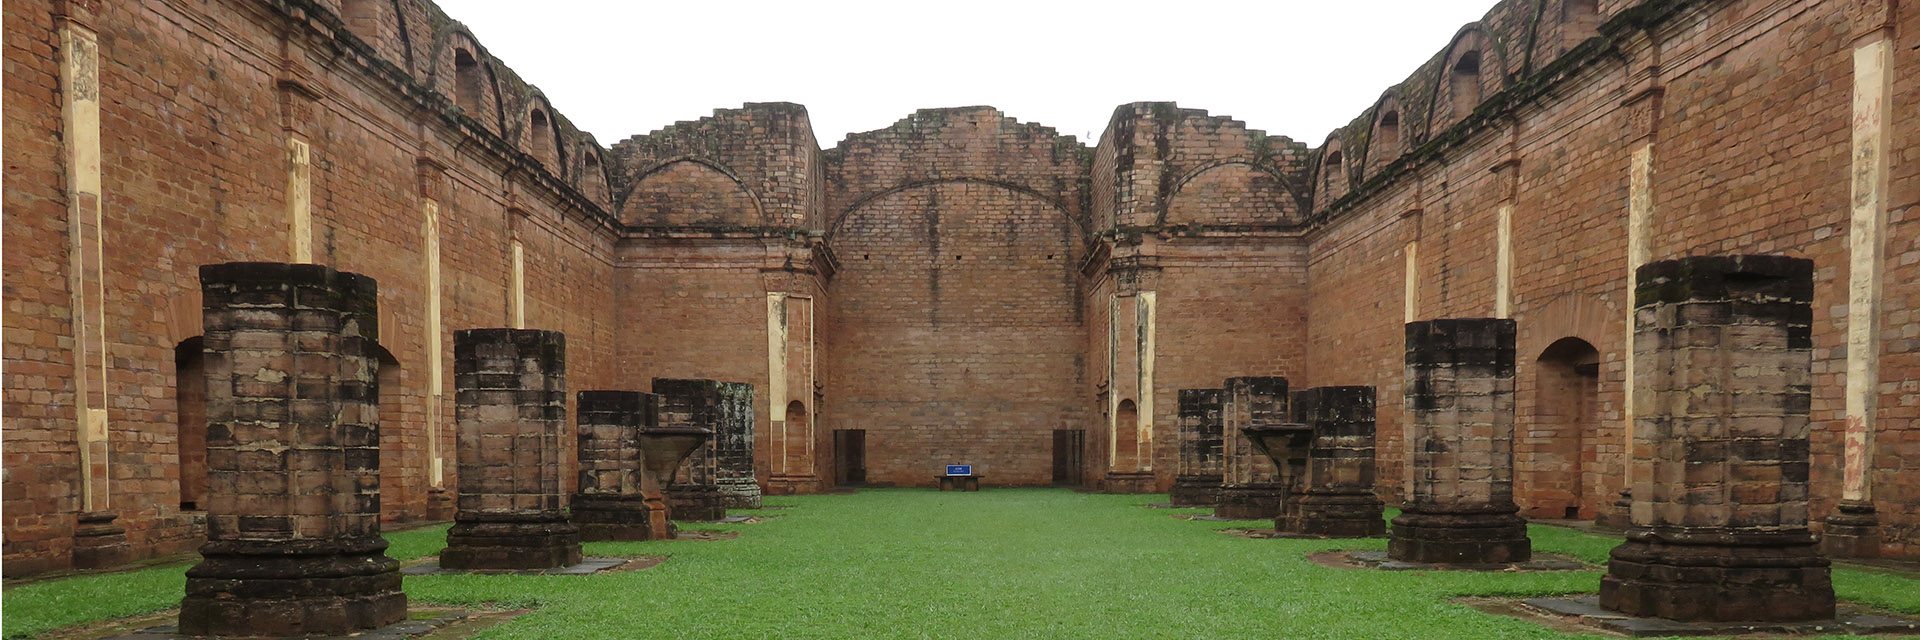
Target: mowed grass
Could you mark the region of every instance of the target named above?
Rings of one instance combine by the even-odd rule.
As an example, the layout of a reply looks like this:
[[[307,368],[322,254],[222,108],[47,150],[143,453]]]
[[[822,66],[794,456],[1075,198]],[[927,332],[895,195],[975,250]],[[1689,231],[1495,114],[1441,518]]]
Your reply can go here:
[[[591,543],[587,555],[659,555],[671,559],[651,569],[586,576],[416,576],[405,579],[413,603],[536,609],[482,634],[483,638],[1240,638],[1570,638],[1534,623],[1483,613],[1448,600],[1465,595],[1525,596],[1595,592],[1601,571],[1526,574],[1358,571],[1323,568],[1305,559],[1314,550],[1384,549],[1385,540],[1254,540],[1216,533],[1220,528],[1272,526],[1268,522],[1202,523],[1168,516],[1205,511],[1145,508],[1165,496],[1096,495],[1044,489],[990,489],[977,493],[943,493],[925,490],[867,490],[856,494],[769,498],[767,503],[791,508],[757,512],[774,518],[755,524],[689,526],[741,532],[738,539],[708,542]],[[5,592],[5,636],[24,637],[56,627],[167,609],[178,604],[183,567],[27,584]],[[1842,598],[1920,615],[1920,579],[1837,569],[1834,580]],[[1535,549],[1602,563],[1615,540],[1564,529],[1533,526]],[[443,542],[444,526],[391,534],[393,556],[405,560],[435,553]]]

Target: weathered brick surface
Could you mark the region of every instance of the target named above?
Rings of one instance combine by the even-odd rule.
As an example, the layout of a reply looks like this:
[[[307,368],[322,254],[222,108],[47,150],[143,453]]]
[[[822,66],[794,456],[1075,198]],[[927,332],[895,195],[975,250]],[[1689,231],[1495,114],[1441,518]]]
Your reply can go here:
[[[1288,381],[1279,377],[1241,377],[1225,379],[1222,404],[1224,475],[1215,515],[1234,519],[1270,519],[1276,517],[1286,493],[1278,468],[1272,460],[1255,449],[1242,429],[1248,427],[1262,427],[1284,423],[1288,418]]]
[[[460,469],[456,517],[440,559],[442,568],[472,570],[517,570],[554,568],[577,564],[581,559],[580,532],[570,520],[562,454],[566,421],[566,342],[563,334],[554,331],[509,329],[468,329],[455,332],[455,401],[459,432],[458,460]]]
[[[188,571],[179,627],[184,634],[268,636],[344,635],[401,621],[407,609],[397,562],[383,554],[388,545],[380,535],[379,386],[374,348],[378,341],[376,284],[372,279],[319,266],[272,263],[228,263],[200,268],[204,305],[208,436],[207,542],[199,548],[203,560]]]
[[[1405,408],[1410,419],[1411,491],[1392,527],[1389,554],[1395,561],[1482,564],[1528,561],[1532,546],[1513,498],[1514,378],[1514,321],[1506,319],[1468,318],[1421,321],[1406,324],[1406,377]]]
[[[583,391],[578,393],[577,404],[579,482],[570,502],[570,519],[578,527],[582,541],[625,540],[649,540],[648,509],[644,503],[640,430],[658,425],[659,395],[630,391]]]
[[[1169,492],[1171,503],[1177,506],[1213,506],[1217,501],[1224,473],[1223,389],[1181,389],[1179,393],[1179,426],[1178,439],[1179,455],[1177,461],[1175,482]]]
[[[1829,567],[1809,529],[1809,453],[1814,265],[1808,260],[1777,255],[1695,257],[1650,263],[1637,271],[1636,410],[1632,523],[1626,542],[1615,548],[1601,587],[1601,606],[1633,615],[1688,620],[1821,620],[1833,618],[1835,607]]]

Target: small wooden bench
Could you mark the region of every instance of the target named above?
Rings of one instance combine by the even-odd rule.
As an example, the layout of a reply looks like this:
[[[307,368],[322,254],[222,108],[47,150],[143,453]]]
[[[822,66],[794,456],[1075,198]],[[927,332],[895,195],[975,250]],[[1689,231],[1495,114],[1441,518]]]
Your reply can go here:
[[[971,475],[942,475],[936,476],[939,483],[940,491],[963,491],[978,492],[979,484],[984,475],[973,474]]]

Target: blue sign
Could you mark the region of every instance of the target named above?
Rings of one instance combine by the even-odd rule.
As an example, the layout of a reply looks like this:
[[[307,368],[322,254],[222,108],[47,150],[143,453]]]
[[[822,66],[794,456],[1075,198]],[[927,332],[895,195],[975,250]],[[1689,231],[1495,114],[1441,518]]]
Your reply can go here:
[[[973,475],[972,469],[972,465],[946,465],[946,476],[969,476]]]

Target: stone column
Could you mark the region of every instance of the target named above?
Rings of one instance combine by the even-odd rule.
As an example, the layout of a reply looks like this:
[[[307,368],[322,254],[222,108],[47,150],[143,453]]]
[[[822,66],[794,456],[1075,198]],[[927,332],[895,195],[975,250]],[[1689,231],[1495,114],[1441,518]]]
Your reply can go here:
[[[1510,563],[1530,560],[1531,547],[1524,522],[1512,497],[1513,470],[1515,323],[1510,319],[1466,318],[1421,321],[1406,324],[1406,410],[1410,418],[1412,490],[1392,528],[1388,554],[1395,561],[1432,563]]]
[[[1312,388],[1293,393],[1291,407],[1295,421],[1309,425],[1312,430],[1303,495],[1299,497],[1293,521],[1277,523],[1280,530],[1306,534],[1340,537],[1371,537],[1384,535],[1386,531],[1382,501],[1375,495],[1375,389],[1369,386],[1334,386]]]
[[[648,511],[642,492],[642,457],[638,435],[641,429],[657,425],[659,397],[653,394],[629,391],[581,391],[577,398],[579,475],[577,490],[571,501],[571,517],[584,541],[636,541],[649,539]]]
[[[1222,399],[1223,447],[1223,481],[1215,514],[1220,517],[1235,519],[1272,519],[1276,517],[1286,493],[1275,464],[1256,449],[1242,431],[1244,427],[1283,423],[1287,417],[1287,380],[1282,377],[1240,377],[1226,380]]]
[[[722,384],[712,380],[655,378],[652,382],[654,392],[662,397],[660,426],[705,428],[716,432],[714,436],[699,447],[682,465],[665,492],[673,519],[687,521],[718,520],[725,517],[725,504],[717,482],[719,472],[717,443],[722,437],[718,432]]]
[[[1831,619],[1836,612],[1828,565],[1807,526],[1811,384],[1812,261],[1781,256],[1702,257],[1654,262],[1639,268],[1636,293],[1636,414],[1631,525],[1626,542],[1615,548],[1601,587],[1601,606],[1632,615],[1692,621],[1790,621]]]
[[[565,426],[565,339],[560,332],[498,328],[461,330],[454,333],[458,487],[457,513],[439,562],[443,568],[461,570],[535,570],[575,565],[581,561],[580,535],[568,519],[568,504],[561,477],[561,434]]]
[[[1222,389],[1183,389],[1178,391],[1179,433],[1175,483],[1169,491],[1172,506],[1192,507],[1217,505],[1222,479],[1223,426],[1222,417]]]
[[[343,635],[399,622],[407,615],[397,562],[384,554],[388,544],[380,535],[378,400],[376,284],[372,279],[319,266],[270,263],[230,263],[202,266],[207,432],[207,541],[200,550],[204,560],[188,571],[179,623],[181,634],[267,636]]]
[[[761,505],[761,490],[754,472],[755,440],[754,386],[748,383],[720,382],[719,387],[719,403],[716,409],[716,425],[714,439],[716,481],[723,508],[738,509],[758,509]]]

